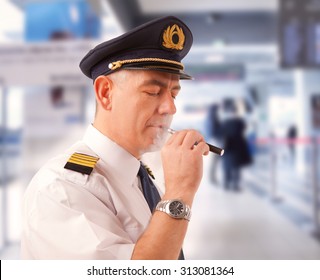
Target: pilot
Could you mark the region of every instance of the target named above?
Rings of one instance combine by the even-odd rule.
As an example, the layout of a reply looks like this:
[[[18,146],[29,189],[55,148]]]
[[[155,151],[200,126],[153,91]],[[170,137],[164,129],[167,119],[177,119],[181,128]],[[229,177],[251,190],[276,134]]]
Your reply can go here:
[[[209,149],[202,135],[194,130],[181,130],[169,136],[167,132],[176,110],[175,101],[181,90],[180,79],[192,79],[184,70],[184,65],[180,62],[188,53],[192,44],[192,34],[187,25],[176,17],[168,16],[148,22],[114,39],[101,43],[87,53],[80,63],[81,70],[88,78],[92,79],[96,102],[96,112],[92,123],[88,127],[83,138],[66,151],[51,160],[40,169],[29,184],[24,197],[23,210],[23,228],[21,245],[22,259],[160,259],[183,259],[183,243],[191,216],[192,205],[203,174],[203,156],[208,154]],[[165,188],[161,192],[152,173],[141,160],[144,153],[161,150],[161,157]]]

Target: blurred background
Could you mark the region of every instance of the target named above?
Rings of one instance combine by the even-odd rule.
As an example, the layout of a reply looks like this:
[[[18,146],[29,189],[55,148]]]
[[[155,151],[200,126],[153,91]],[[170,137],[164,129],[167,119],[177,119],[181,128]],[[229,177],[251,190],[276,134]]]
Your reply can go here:
[[[203,180],[194,205],[193,214],[184,246],[187,259],[320,259],[320,188],[319,184],[320,102],[320,0],[201,0],[195,1],[169,0],[0,0],[0,255],[1,259],[20,259],[19,244],[21,224],[21,203],[25,189],[34,174],[48,159],[64,150],[81,137],[94,116],[95,102],[91,81],[80,72],[78,65],[81,59],[92,47],[151,19],[167,15],[177,16],[187,23],[194,35],[194,45],[184,61],[186,71],[194,76],[195,80],[182,82],[182,91],[176,102],[178,111],[173,122],[173,129],[192,128],[202,131],[208,142],[227,149],[223,157],[211,154],[205,158]]]

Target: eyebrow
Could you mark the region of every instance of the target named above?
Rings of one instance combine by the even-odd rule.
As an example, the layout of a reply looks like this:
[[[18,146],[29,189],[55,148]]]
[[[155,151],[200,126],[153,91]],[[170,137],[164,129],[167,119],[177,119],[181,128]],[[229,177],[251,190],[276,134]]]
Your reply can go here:
[[[167,86],[167,84],[159,80],[155,79],[152,79],[144,81],[141,85],[141,87],[146,86],[151,86],[153,85],[158,86],[164,88],[168,87]],[[180,84],[179,84],[175,86],[170,90],[180,90],[181,88]]]

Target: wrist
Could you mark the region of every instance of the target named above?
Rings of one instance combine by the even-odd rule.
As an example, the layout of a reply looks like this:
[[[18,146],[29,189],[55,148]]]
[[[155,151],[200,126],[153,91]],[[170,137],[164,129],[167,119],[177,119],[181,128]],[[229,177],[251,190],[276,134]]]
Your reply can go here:
[[[191,203],[192,203],[199,186],[191,182],[183,182],[185,181],[175,182],[165,181],[165,191],[164,195],[169,198],[167,199],[174,198],[178,198],[183,199]]]
[[[186,192],[165,192],[165,193],[162,198],[162,200],[167,200],[178,199],[182,201],[186,204],[190,206],[191,207],[193,203],[194,197],[195,194],[190,193]]]

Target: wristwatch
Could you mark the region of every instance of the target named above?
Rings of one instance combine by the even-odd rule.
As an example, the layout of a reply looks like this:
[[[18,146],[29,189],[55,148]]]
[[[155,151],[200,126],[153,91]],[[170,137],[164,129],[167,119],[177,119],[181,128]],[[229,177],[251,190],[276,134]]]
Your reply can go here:
[[[156,210],[164,212],[167,214],[171,217],[177,219],[185,219],[189,221],[190,221],[191,215],[191,208],[181,200],[179,199],[174,199],[170,200],[163,200],[158,203],[155,209]]]

